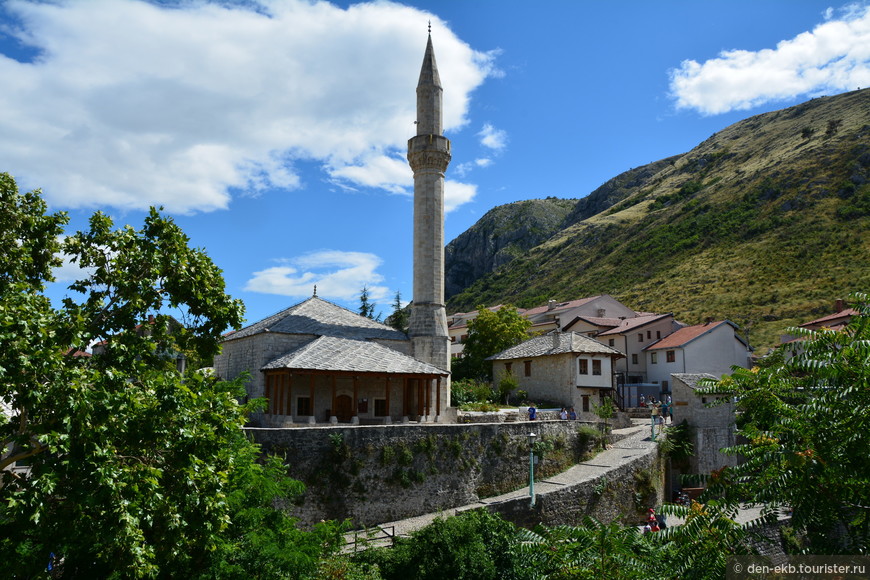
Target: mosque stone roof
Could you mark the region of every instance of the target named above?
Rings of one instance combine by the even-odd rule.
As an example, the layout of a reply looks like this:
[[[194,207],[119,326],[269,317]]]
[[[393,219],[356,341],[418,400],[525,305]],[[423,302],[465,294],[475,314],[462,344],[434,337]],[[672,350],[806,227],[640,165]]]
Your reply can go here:
[[[315,370],[334,372],[358,372],[390,374],[422,374],[447,376],[448,372],[377,343],[363,340],[355,340],[330,336],[322,336],[275,359],[264,366],[262,370],[284,369]]]
[[[234,340],[265,332],[337,337],[358,340],[380,339],[385,340],[409,340],[405,333],[314,296],[300,303],[225,336],[224,341]]]

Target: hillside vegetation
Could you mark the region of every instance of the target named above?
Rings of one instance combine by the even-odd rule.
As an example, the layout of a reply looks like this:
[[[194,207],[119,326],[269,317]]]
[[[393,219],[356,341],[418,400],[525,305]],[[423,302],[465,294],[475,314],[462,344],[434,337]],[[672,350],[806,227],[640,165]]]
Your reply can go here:
[[[870,88],[831,97],[818,98],[788,109],[755,116],[735,124],[714,135],[689,152],[624,173],[590,195],[598,212],[589,216],[590,200],[581,199],[550,238],[483,276],[450,298],[447,310],[458,311],[505,302],[525,307],[602,293],[610,294],[639,311],[673,312],[683,323],[697,323],[708,317],[731,319],[747,330],[753,346],[772,347],[786,328],[830,312],[835,299],[870,286]]]

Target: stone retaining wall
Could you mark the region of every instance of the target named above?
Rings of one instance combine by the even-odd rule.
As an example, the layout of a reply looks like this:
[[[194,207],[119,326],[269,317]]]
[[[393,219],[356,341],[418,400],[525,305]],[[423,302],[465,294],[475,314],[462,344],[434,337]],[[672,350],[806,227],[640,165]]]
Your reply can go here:
[[[584,517],[588,516],[605,523],[617,521],[625,525],[640,525],[648,507],[661,505],[664,501],[663,476],[665,465],[656,447],[649,452],[611,470],[603,476],[536,496],[536,507],[531,508],[529,498],[513,499],[485,506],[490,510],[497,513],[514,524],[530,528],[539,523],[549,526],[568,525],[575,526],[582,525]]]
[[[539,481],[570,468],[588,451],[591,442],[578,432],[583,423],[555,421],[463,425],[455,424],[396,425],[349,427],[322,427],[315,429],[246,429],[265,451],[283,456],[290,476],[305,482],[308,488],[300,502],[284,506],[307,526],[324,519],[349,520],[359,528],[464,506],[526,486],[528,482],[529,453],[528,434],[532,428],[549,449],[535,469]],[[662,481],[663,466],[655,450],[608,472],[607,476],[538,495],[537,506],[531,510],[528,498],[490,503],[488,507],[519,525],[578,525],[586,514],[602,521],[636,522],[647,506],[660,504],[663,498]]]
[[[391,425],[347,427],[342,426],[307,429],[250,428],[246,430],[265,451],[284,457],[289,476],[306,483],[308,489],[300,502],[286,507],[305,524],[310,525],[324,519],[351,520],[358,528],[466,505],[522,487],[528,482],[529,458],[528,433],[532,430],[551,448],[536,468],[537,477],[545,477],[563,471],[578,461],[587,448],[588,441],[578,433],[580,422],[539,421],[464,425],[458,424]]]

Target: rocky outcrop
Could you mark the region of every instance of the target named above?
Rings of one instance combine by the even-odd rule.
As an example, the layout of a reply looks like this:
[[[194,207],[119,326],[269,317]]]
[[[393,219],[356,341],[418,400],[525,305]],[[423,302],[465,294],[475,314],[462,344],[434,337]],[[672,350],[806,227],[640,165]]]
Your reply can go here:
[[[566,218],[578,201],[574,199],[547,198],[515,202],[497,207],[489,211],[468,230],[450,242],[445,249],[445,294],[448,298],[460,292],[481,277],[493,271],[546,240],[564,227]]]

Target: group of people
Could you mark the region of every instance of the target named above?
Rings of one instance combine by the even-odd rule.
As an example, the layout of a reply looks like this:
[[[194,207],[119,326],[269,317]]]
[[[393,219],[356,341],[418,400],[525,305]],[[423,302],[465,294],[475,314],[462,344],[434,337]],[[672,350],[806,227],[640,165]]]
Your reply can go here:
[[[653,508],[649,508],[648,513],[647,520],[644,525],[643,529],[643,533],[657,532],[663,530],[667,527],[666,522],[666,516],[663,514],[657,514]]]
[[[651,395],[648,403],[645,399],[645,396],[641,393],[639,402],[641,407],[649,406],[653,422],[657,425],[663,425],[670,418],[673,423],[672,407],[671,396],[666,394],[664,399],[660,401]]]
[[[563,407],[560,412],[559,416],[561,420],[576,420],[577,416],[575,411],[573,407],[567,409]]]
[[[566,408],[564,406],[559,413],[559,418],[562,420],[576,420],[577,416],[575,411],[573,407]],[[529,403],[528,412],[529,420],[533,421],[537,419],[537,410],[533,403]]]

